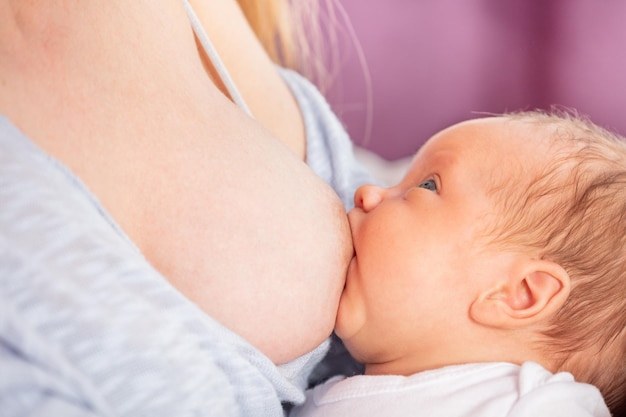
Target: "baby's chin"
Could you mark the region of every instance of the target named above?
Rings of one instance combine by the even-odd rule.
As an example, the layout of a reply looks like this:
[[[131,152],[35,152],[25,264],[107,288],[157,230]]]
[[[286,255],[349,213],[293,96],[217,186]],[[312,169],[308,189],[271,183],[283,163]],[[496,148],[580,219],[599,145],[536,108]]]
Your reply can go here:
[[[348,340],[362,328],[365,323],[365,315],[358,298],[355,289],[356,283],[351,280],[350,276],[356,264],[355,259],[357,258],[353,257],[348,267],[345,284],[342,292],[339,301],[335,323],[335,334],[344,341]]]

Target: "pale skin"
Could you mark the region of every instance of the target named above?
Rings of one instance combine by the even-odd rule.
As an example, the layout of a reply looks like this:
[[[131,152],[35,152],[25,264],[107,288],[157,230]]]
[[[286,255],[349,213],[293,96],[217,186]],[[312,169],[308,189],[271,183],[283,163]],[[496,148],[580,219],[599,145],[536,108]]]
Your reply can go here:
[[[570,277],[558,264],[540,258],[536,250],[501,250],[491,244],[484,234],[499,216],[487,190],[493,175],[521,175],[520,164],[525,170],[546,163],[550,151],[538,138],[545,134],[539,128],[500,118],[491,118],[460,123],[432,137],[415,157],[404,179],[396,186],[384,188],[369,185],[359,188],[355,195],[355,207],[349,214],[355,250],[355,255],[350,264],[337,318],[336,331],[355,358],[365,364],[366,374],[387,374],[410,375],[417,372],[462,363],[503,361],[519,364],[531,360],[554,372],[553,360],[536,344],[538,332],[566,301],[570,290]]]
[[[292,95],[254,37],[234,0],[193,1],[194,7],[255,116],[254,121],[238,109],[224,93],[205,57],[200,53],[180,0],[113,0],[33,2],[2,0],[0,4],[0,110],[36,144],[70,168],[92,191],[152,265],[203,310],[250,341],[276,363],[287,362],[313,349],[330,334],[352,249],[345,212],[336,195],[303,163],[305,144],[303,121]]]

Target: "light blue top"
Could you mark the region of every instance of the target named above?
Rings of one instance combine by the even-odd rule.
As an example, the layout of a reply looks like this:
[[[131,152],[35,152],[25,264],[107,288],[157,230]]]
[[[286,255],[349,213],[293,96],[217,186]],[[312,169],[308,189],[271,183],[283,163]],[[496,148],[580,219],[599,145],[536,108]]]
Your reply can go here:
[[[279,368],[248,343],[209,317],[184,297],[146,261],[140,252],[75,175],[36,146],[7,119],[0,116],[0,415],[5,416],[220,416],[282,416],[281,402],[302,403],[306,379],[328,348],[328,341],[304,357]],[[347,135],[318,91],[298,74],[285,70],[280,71],[296,97],[305,119],[308,147],[308,163],[340,196],[346,207],[350,207],[355,187],[371,179],[354,158]]]

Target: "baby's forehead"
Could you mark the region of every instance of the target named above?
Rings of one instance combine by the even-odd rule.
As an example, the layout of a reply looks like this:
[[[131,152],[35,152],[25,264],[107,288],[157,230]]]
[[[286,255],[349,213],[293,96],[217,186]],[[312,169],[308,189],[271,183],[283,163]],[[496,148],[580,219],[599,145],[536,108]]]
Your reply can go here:
[[[502,117],[478,119],[458,124],[440,132],[427,141],[414,159],[413,163],[441,167],[458,164],[468,166],[471,173],[475,173],[483,181],[488,181],[491,186],[496,187],[512,185],[516,182],[523,183],[524,178],[537,175],[549,165],[556,154],[563,151],[563,147],[556,145],[554,138],[555,128],[544,124],[533,123]]]
[[[460,159],[477,157],[482,158],[485,163],[500,158],[504,161],[509,158],[522,159],[528,161],[545,156],[551,152],[553,141],[553,128],[543,125],[513,120],[503,117],[492,117],[494,118],[477,119],[456,124],[438,133],[428,140],[417,155],[426,158],[435,158],[439,155],[446,154],[448,158],[452,159],[456,158]]]

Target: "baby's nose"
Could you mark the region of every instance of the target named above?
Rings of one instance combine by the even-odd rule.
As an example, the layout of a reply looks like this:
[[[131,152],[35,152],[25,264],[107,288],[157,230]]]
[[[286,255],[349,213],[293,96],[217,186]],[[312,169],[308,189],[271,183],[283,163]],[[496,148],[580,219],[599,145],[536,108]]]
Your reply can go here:
[[[384,198],[385,189],[381,187],[374,185],[367,184],[362,186],[357,189],[355,193],[354,200],[355,207],[361,208],[363,211],[368,212],[372,210],[377,207]]]

